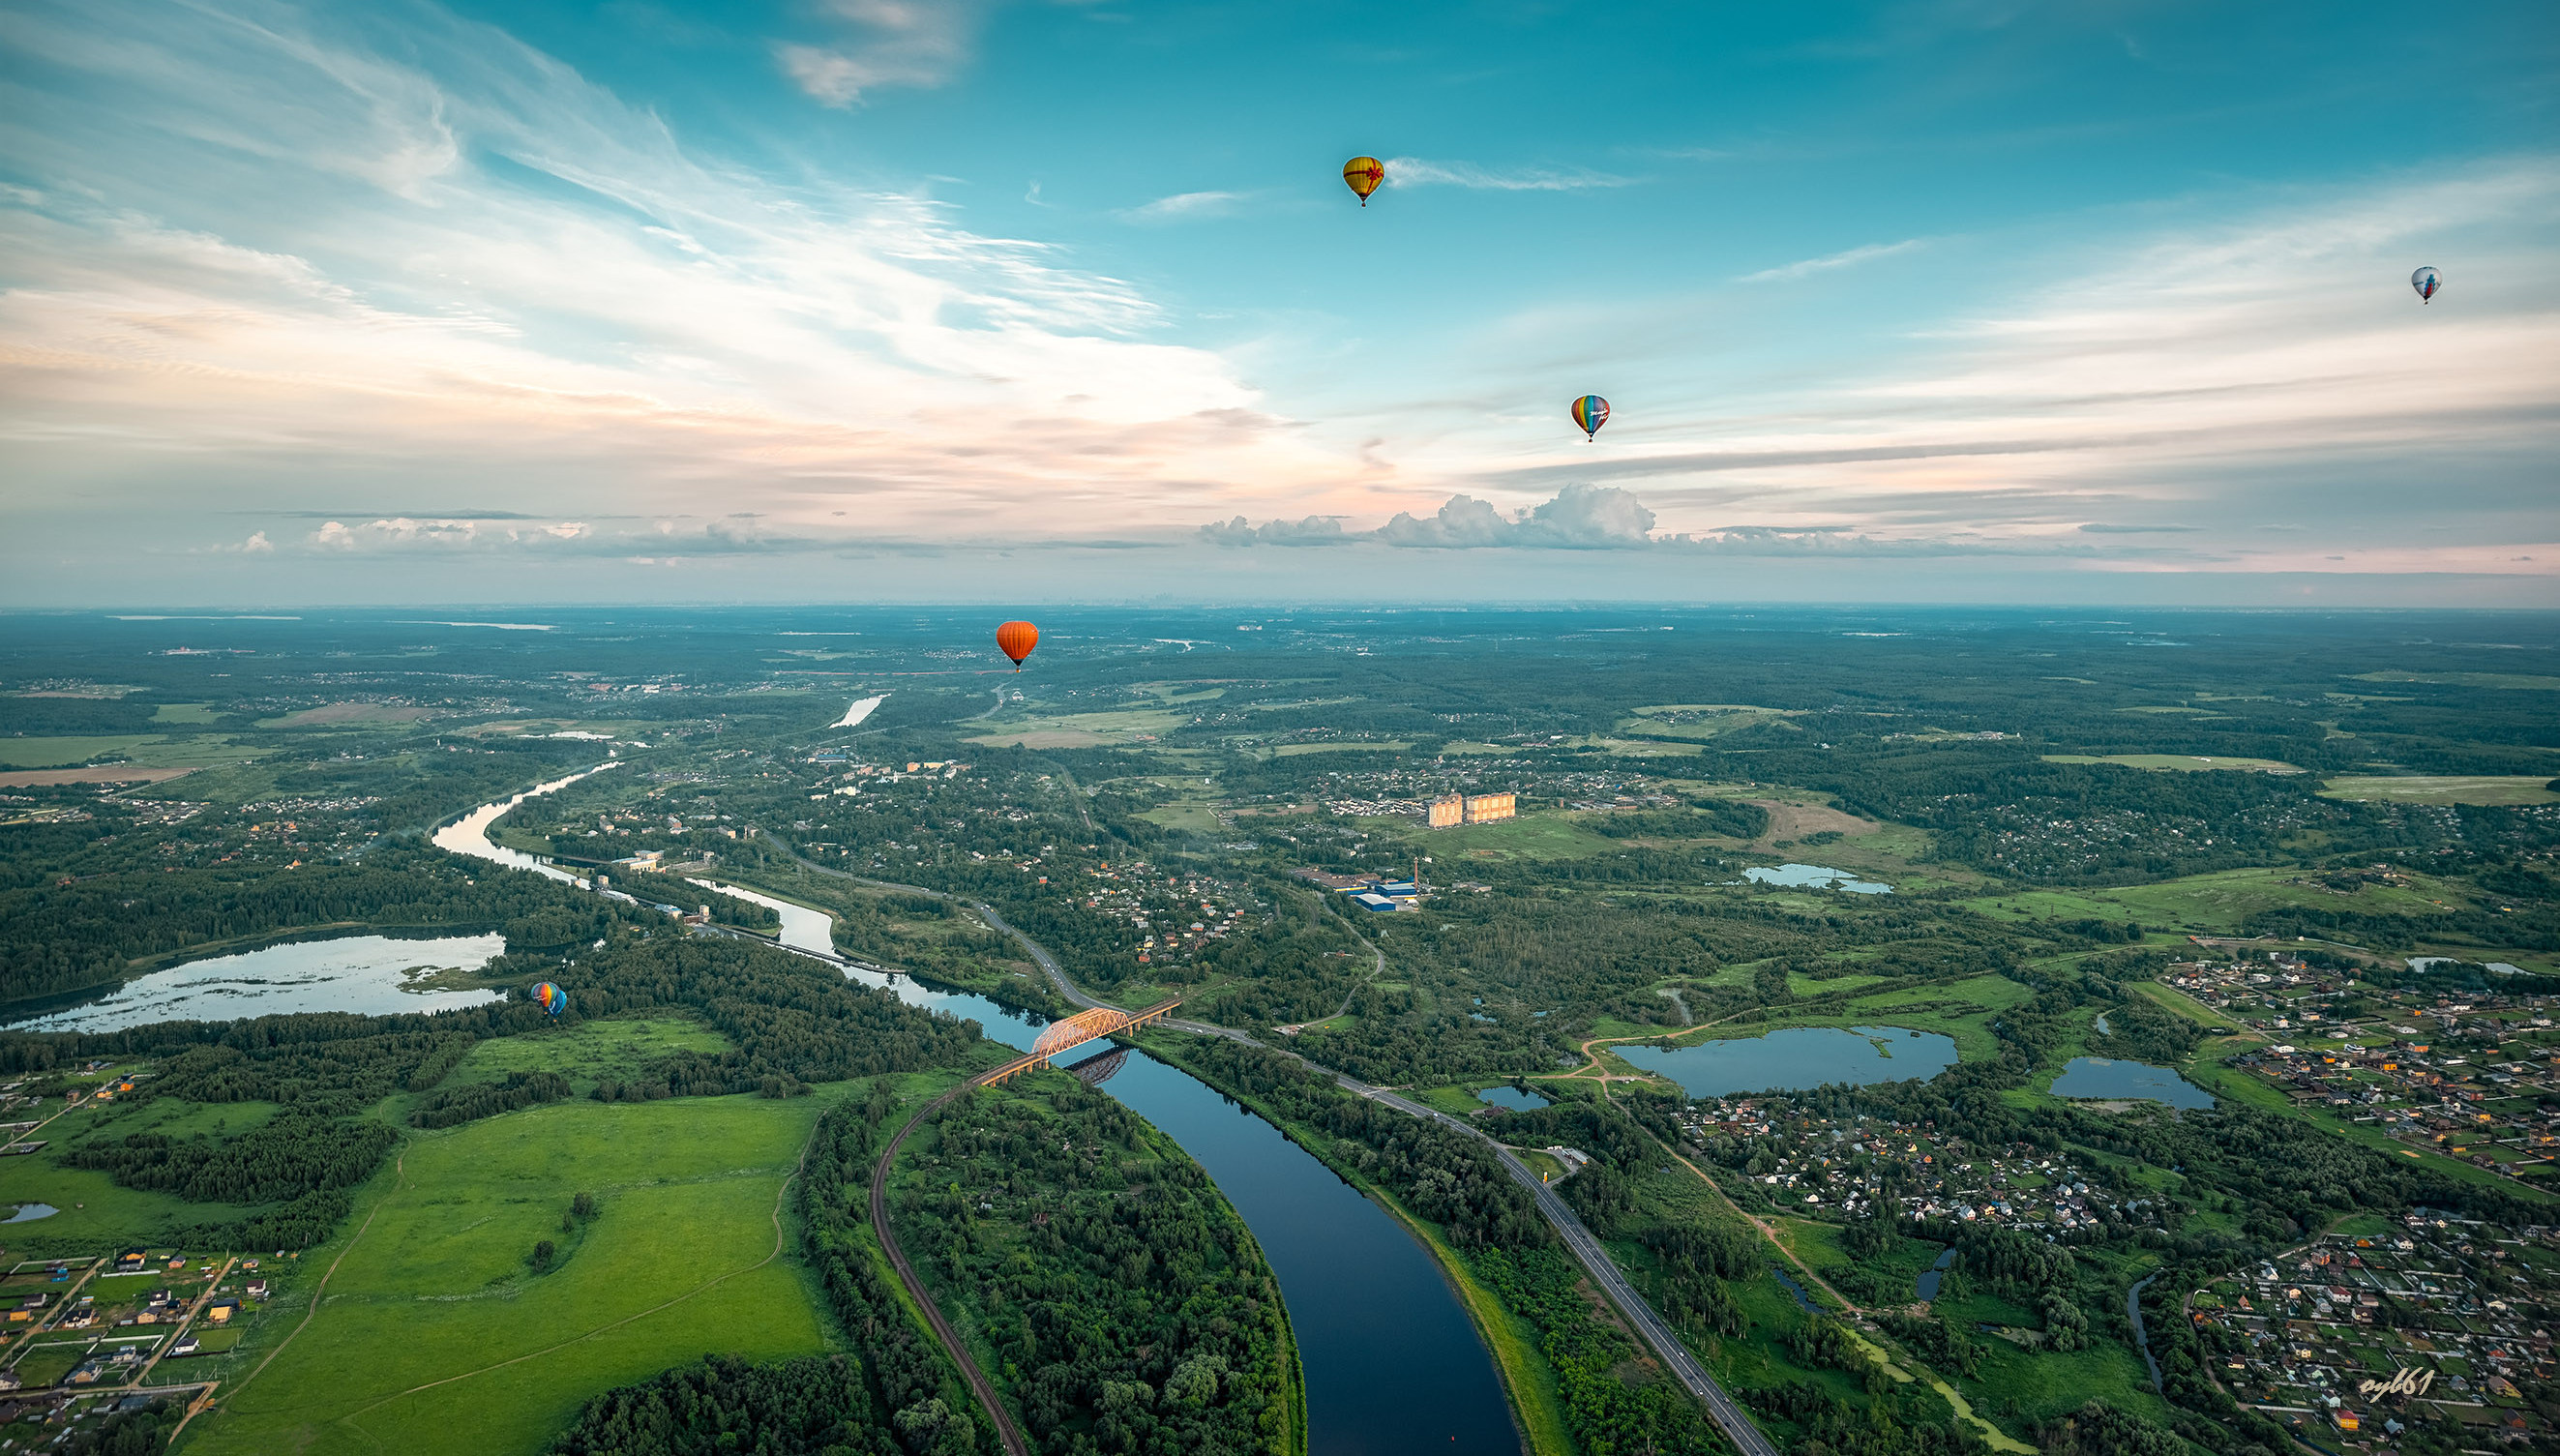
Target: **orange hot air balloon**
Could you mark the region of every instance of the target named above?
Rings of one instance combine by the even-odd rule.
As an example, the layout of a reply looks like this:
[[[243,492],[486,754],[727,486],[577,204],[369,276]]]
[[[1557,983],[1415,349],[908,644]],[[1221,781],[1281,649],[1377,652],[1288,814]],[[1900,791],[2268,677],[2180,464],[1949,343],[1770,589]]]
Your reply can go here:
[[[1382,183],[1386,176],[1384,164],[1374,157],[1360,156],[1352,159],[1345,164],[1343,171],[1344,180],[1360,200],[1360,205],[1364,208],[1367,200]]]
[[[997,641],[1000,648],[1016,665],[1016,671],[1020,672],[1022,664],[1034,650],[1039,640],[1039,628],[1029,621],[1015,620],[1003,623],[997,630]]]

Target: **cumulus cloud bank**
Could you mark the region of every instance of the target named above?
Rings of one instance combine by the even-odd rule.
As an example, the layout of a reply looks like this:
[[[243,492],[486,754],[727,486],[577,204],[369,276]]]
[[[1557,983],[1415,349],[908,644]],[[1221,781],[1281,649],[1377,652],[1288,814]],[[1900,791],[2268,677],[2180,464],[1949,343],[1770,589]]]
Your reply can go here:
[[[1620,488],[1575,484],[1565,486],[1553,499],[1507,519],[1494,504],[1463,494],[1453,496],[1430,518],[1400,512],[1375,532],[1346,532],[1337,518],[1311,516],[1299,522],[1274,521],[1257,528],[1241,516],[1201,528],[1202,539],[1219,546],[1327,546],[1370,542],[1401,548],[1452,550],[1495,548],[1605,550],[1639,548],[1654,544],[1650,534],[1657,517],[1630,492]]]

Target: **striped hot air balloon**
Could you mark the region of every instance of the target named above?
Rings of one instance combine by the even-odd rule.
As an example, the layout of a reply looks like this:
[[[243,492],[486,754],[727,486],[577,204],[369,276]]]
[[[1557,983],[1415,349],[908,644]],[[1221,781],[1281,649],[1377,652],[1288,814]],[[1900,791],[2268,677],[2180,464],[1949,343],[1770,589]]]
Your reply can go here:
[[[1610,406],[1607,401],[1595,395],[1588,395],[1574,400],[1570,410],[1573,421],[1586,430],[1587,441],[1596,438],[1596,432],[1609,418]]]
[[[1364,208],[1367,200],[1382,183],[1385,177],[1385,165],[1374,157],[1359,156],[1346,163],[1343,170],[1344,180],[1360,200],[1360,205]]]
[[[1003,623],[997,630],[997,641],[1000,648],[1015,664],[1017,673],[1037,645],[1040,633],[1036,625],[1028,621],[1016,620]]]
[[[565,1009],[567,999],[564,992],[555,984],[545,980],[532,988],[531,995],[535,1003],[550,1015],[556,1018]]]

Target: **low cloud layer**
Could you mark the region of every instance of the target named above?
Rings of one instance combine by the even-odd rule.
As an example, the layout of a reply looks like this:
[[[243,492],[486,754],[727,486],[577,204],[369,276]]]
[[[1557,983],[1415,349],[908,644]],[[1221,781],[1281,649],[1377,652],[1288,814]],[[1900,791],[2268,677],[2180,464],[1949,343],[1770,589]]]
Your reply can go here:
[[[1376,531],[1348,532],[1337,518],[1312,516],[1298,522],[1274,521],[1257,528],[1242,516],[1201,528],[1202,539],[1219,546],[1331,546],[1369,542],[1400,548],[1450,550],[1505,548],[1583,550],[1620,550],[1650,547],[1656,516],[1632,493],[1621,488],[1576,484],[1566,486],[1551,500],[1507,518],[1491,503],[1463,494],[1453,496],[1430,518],[1400,512]]]

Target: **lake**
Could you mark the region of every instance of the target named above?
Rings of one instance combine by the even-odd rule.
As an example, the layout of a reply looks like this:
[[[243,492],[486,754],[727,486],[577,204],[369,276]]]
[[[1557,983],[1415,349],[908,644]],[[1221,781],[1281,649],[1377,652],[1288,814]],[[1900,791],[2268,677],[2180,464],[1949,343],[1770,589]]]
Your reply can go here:
[[[1641,1069],[1669,1076],[1693,1097],[1745,1092],[1809,1089],[1832,1083],[1867,1084],[1932,1077],[1958,1061],[1957,1045],[1947,1036],[1890,1027],[1797,1028],[1774,1031],[1761,1038],[1715,1040],[1665,1051],[1654,1045],[1614,1047],[1618,1055]]]
[[[6,1025],[5,1031],[100,1032],[175,1020],[219,1021],[295,1013],[328,1012],[385,1015],[462,1008],[504,999],[502,990],[404,990],[417,977],[441,971],[476,971],[505,951],[504,936],[493,934],[406,939],[367,934],[278,944],[251,951],[189,962],[143,976],[69,1006]]]
[[[1746,880],[1756,883],[1787,887],[1828,889],[1859,893],[1892,893],[1891,886],[1860,880],[1849,872],[1812,865],[1787,864],[1777,867],[1760,867],[1747,869],[1743,872]]]
[[[1101,1089],[1154,1124],[1201,1165],[1246,1222],[1280,1284],[1306,1376],[1310,1456],[1393,1456],[1418,1450],[1462,1456],[1516,1456],[1522,1449],[1489,1352],[1429,1253],[1389,1215],[1267,1122],[1197,1079],[1132,1048]],[[885,991],[910,1005],[976,1021],[993,1041],[1028,1052],[1046,1023],[979,996],[924,987],[910,977],[847,968],[847,978]],[[780,916],[782,944],[833,956],[832,919],[825,912],[736,887],[702,880],[703,888],[768,906]],[[486,830],[500,815],[483,810],[468,816],[478,847],[456,852],[556,874],[487,842]]]
[[[2050,1088],[2053,1095],[2070,1098],[2095,1099],[2143,1099],[2159,1101],[2181,1108],[2211,1108],[2215,1103],[2211,1095],[2171,1070],[2136,1061],[2090,1056],[2074,1057]]]

